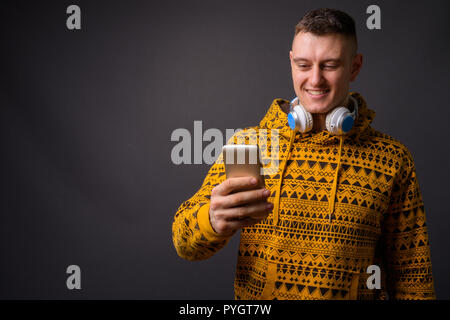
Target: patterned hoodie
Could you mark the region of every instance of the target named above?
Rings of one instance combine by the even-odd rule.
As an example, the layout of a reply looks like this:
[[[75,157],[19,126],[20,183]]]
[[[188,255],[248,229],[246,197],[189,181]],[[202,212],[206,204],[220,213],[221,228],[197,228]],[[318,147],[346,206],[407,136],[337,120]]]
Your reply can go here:
[[[235,299],[435,299],[430,252],[425,214],[412,156],[404,145],[393,138],[370,127],[375,114],[358,93],[351,92],[358,103],[358,116],[350,132],[343,136],[333,136],[327,131],[311,133],[296,133],[288,127],[286,109],[290,102],[283,99],[275,99],[259,125],[237,132],[227,143],[259,144],[262,159],[268,169],[265,178],[266,188],[272,192],[268,200],[275,205],[268,217],[257,224],[241,229],[239,251],[234,285]],[[182,203],[175,215],[172,231],[174,245],[180,257],[190,260],[202,260],[210,257],[227,243],[229,238],[218,235],[211,226],[209,219],[209,207],[211,190],[226,179],[222,153],[211,167],[200,189],[189,199]],[[381,288],[372,286],[376,274],[380,275]],[[273,159],[275,153],[280,160],[274,170],[273,163],[264,160]],[[278,144],[269,130],[278,130]]]

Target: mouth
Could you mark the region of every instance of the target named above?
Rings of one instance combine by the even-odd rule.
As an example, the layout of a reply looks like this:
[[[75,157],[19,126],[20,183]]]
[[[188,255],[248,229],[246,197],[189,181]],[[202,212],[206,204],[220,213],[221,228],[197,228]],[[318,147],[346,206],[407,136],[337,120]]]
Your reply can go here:
[[[315,99],[322,98],[326,96],[330,91],[330,89],[304,89],[310,97],[314,98]]]

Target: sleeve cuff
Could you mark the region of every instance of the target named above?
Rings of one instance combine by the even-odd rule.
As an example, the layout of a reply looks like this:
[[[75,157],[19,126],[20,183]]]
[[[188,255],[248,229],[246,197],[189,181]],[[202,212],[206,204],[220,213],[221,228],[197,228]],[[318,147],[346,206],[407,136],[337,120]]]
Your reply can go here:
[[[218,241],[223,240],[228,238],[229,237],[219,235],[219,234],[214,231],[210,222],[209,215],[210,204],[208,203],[200,207],[197,214],[197,219],[200,230],[207,240],[212,241]]]

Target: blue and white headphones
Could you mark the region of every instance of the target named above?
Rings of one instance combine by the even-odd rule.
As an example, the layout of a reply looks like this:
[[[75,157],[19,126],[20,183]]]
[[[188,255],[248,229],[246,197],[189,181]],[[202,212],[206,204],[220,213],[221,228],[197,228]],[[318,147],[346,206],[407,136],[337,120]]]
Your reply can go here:
[[[334,109],[326,115],[326,127],[329,132],[334,135],[343,135],[349,132],[352,128],[355,120],[356,120],[358,112],[358,102],[351,96],[349,96],[353,103],[353,113],[347,108],[343,106],[334,108]],[[290,102],[290,108],[288,116],[288,124],[292,130],[297,130],[303,133],[305,133],[311,130],[313,126],[313,120],[312,116],[299,102],[294,107],[294,103],[298,101],[298,96]]]

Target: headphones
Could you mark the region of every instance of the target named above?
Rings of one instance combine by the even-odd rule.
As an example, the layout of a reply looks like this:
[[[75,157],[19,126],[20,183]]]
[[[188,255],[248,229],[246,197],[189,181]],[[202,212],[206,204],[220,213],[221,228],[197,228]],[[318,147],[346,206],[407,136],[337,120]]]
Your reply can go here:
[[[353,113],[347,108],[343,106],[337,107],[327,114],[326,119],[326,127],[329,132],[334,135],[342,135],[348,133],[352,128],[358,113],[358,102],[351,96],[349,96],[353,103]],[[294,103],[299,100],[297,96],[290,103],[290,108],[288,116],[288,121],[289,127],[293,130],[297,130],[303,133],[305,133],[311,130],[313,126],[313,119],[311,114],[299,103],[294,107]]]

